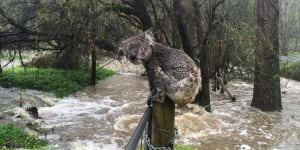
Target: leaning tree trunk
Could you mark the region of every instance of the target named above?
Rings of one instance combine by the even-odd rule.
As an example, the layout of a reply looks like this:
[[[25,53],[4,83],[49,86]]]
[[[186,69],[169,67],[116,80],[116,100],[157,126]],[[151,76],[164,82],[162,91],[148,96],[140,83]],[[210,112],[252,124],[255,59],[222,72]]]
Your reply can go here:
[[[257,6],[257,23],[259,29],[257,33],[258,44],[256,50],[255,63],[254,84],[252,104],[250,105],[265,111],[273,111],[278,110],[279,112],[282,108],[281,97],[280,81],[279,70],[279,39],[278,35],[279,5],[278,0],[256,0]]]
[[[201,95],[201,97],[199,101],[198,99],[199,105],[204,106],[206,111],[211,112],[210,99],[210,95],[209,80],[209,76],[208,59],[208,54],[206,45],[203,45],[201,50],[200,57],[200,66],[201,70],[202,84],[202,88],[201,93],[198,93],[198,95]]]

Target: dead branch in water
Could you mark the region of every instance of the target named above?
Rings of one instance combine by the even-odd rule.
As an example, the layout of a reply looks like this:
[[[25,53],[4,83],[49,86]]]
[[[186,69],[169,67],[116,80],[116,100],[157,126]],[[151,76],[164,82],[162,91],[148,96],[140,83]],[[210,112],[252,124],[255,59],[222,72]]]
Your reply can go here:
[[[222,88],[228,95],[231,99],[232,101],[236,101],[236,97],[230,93],[230,92],[225,86],[223,82],[224,81],[221,81],[219,77],[216,77]]]

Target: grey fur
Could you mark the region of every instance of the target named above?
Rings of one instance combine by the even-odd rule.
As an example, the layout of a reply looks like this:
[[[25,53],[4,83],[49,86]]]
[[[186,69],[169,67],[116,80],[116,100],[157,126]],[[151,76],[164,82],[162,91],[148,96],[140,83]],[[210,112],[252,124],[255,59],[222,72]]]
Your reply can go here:
[[[155,42],[152,34],[148,32],[144,32],[136,36],[131,37],[121,43],[121,52],[134,64],[143,64],[146,70],[149,81],[150,89],[151,91],[150,100],[154,101],[158,101],[163,103],[165,95],[169,97],[172,101],[179,105],[184,105],[192,101],[199,90],[200,86],[200,72],[195,63],[190,57],[181,50],[175,49]]]

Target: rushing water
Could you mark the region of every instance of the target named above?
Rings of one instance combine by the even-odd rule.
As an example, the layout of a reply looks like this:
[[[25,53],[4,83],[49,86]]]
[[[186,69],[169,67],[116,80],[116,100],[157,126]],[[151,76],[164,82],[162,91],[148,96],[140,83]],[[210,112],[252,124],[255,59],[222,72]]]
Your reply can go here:
[[[28,98],[46,101],[48,105],[44,105],[39,108],[39,113],[47,126],[53,127],[53,131],[47,136],[51,144],[50,149],[84,149],[88,150],[92,149],[99,150],[105,149],[110,150],[124,149],[140,118],[146,108],[146,99],[148,95],[148,85],[146,79],[136,74],[119,74],[100,82],[96,85],[74,95],[60,100],[55,99],[52,95],[36,91],[28,90],[21,91]],[[227,96],[212,92],[211,96],[212,102],[212,113],[207,113],[201,108],[192,105],[182,108],[176,108],[176,127],[178,128],[180,136],[175,143],[186,145],[191,145],[200,150],[229,149],[277,149],[289,150],[299,149],[300,145],[300,82],[289,80],[281,79],[282,89],[285,94],[281,94],[284,108],[282,112],[262,112],[249,106],[252,98],[252,85],[241,82],[231,82],[228,86],[229,90],[236,96],[237,101],[232,103]],[[16,106],[15,102],[19,97],[20,90],[14,89],[8,89],[0,88],[0,112],[2,113]],[[0,122],[9,122],[11,118],[1,117]],[[55,102],[54,106],[51,102]]]

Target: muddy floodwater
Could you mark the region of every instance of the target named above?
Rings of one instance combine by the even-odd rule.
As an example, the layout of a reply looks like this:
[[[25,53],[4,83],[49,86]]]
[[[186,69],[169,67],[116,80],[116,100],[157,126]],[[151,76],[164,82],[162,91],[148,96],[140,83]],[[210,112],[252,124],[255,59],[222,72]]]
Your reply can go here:
[[[281,79],[283,110],[282,112],[263,112],[251,107],[250,106],[252,95],[252,85],[240,81],[230,82],[228,88],[237,98],[237,102],[231,102],[227,95],[223,95],[216,92],[211,92],[212,113],[207,113],[203,109],[193,105],[189,105],[183,108],[176,108],[176,126],[179,131],[179,137],[176,141],[177,144],[190,145],[197,149],[205,150],[226,149],[230,150],[235,149],[253,149],[295,150],[300,149],[300,82],[285,79]],[[29,90],[22,90],[24,97],[44,100],[50,104],[39,107],[39,114],[43,119],[46,125],[54,129],[47,136],[50,142],[49,149],[106,150],[115,150],[124,149],[140,118],[146,108],[146,99],[148,95],[148,84],[145,78],[133,73],[115,75],[103,81],[100,81],[96,86],[88,88],[71,96],[61,99],[55,98],[50,94]],[[3,112],[16,107],[15,100],[19,98],[19,89],[10,89],[0,88],[0,111]],[[13,119],[1,117],[0,123],[4,123],[13,122]]]

